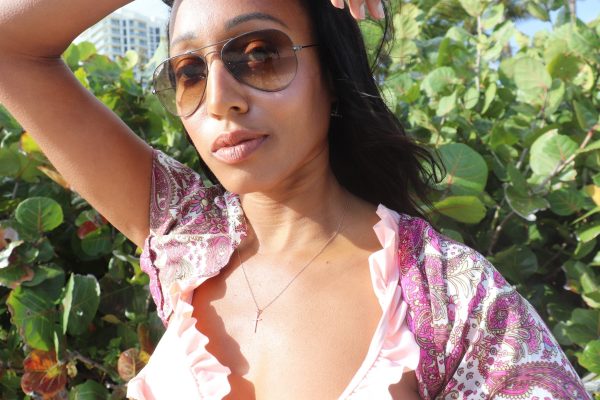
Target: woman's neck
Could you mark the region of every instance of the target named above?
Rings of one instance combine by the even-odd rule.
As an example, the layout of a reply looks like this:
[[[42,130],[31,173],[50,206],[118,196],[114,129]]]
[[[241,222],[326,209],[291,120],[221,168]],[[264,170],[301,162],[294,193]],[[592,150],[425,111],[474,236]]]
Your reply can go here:
[[[242,204],[248,225],[248,237],[241,247],[249,246],[260,254],[278,254],[304,248],[327,240],[337,229],[342,217],[352,205],[355,198],[338,183],[330,171],[325,174],[307,179],[299,179],[280,188],[266,193],[248,193],[240,196]],[[346,214],[346,224],[349,219]]]

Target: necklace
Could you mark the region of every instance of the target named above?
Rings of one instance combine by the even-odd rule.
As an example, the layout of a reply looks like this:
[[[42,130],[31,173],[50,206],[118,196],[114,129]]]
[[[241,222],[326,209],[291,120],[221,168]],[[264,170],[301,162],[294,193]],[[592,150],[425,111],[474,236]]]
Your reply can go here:
[[[336,237],[340,231],[346,212],[346,208],[341,217],[336,230],[332,236],[328,239],[315,255],[311,258],[309,260],[290,281],[268,304],[261,308],[259,306],[251,286],[242,261],[241,258],[239,248],[237,251],[238,258],[248,287],[254,302],[256,309],[256,317],[254,320],[254,334],[257,330],[258,322],[262,320],[260,317],[264,311],[278,299],[290,286],[302,272],[308,268],[311,264],[328,246]]]

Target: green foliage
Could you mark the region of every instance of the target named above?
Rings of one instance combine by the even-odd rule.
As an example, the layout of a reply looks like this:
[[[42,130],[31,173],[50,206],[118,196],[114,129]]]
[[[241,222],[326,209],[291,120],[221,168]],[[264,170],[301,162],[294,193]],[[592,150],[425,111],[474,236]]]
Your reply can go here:
[[[429,215],[440,231],[475,248],[487,256],[513,285],[537,308],[592,392],[600,387],[600,242],[600,119],[600,21],[585,24],[572,18],[563,1],[416,0],[402,4],[398,0],[390,1],[395,39],[386,36],[389,52],[375,67],[386,103],[396,112],[409,134],[435,151],[448,172],[431,197],[436,210]],[[144,364],[163,331],[148,292],[148,277],[140,270],[139,250],[73,191],[14,119],[0,107],[0,293],[5,303],[0,334],[0,398],[23,398],[22,387],[39,395],[86,399],[124,398],[124,383]],[[149,143],[197,169],[196,151],[187,143],[180,122],[165,111],[147,89],[147,70],[136,79],[133,68],[143,68],[134,52],[115,62],[97,53],[89,42],[70,46],[63,57],[79,81]],[[547,21],[551,11],[559,11],[552,31],[540,33],[530,39],[518,31],[513,19],[527,15]],[[369,20],[361,24],[369,50],[374,51],[382,30]],[[51,387],[39,383],[50,375],[55,378]]]
[[[410,135],[434,149],[445,166],[446,175],[431,198],[434,208],[428,215],[442,232],[477,249],[489,258],[501,272],[536,308],[553,331],[590,391],[599,391],[598,366],[600,344],[600,246],[600,136],[600,18],[587,25],[571,17],[566,2],[547,0],[524,1],[520,10],[515,2],[479,0],[420,0],[405,2],[391,1],[391,10],[395,15],[393,28],[397,41],[388,35],[389,55],[378,64],[375,76],[380,77],[386,102],[397,114]],[[551,32],[540,32],[531,39],[519,32],[514,22],[514,15],[525,13],[548,22],[551,10],[558,12]],[[362,23],[368,43],[376,42],[374,35],[382,35],[370,20]]]
[[[125,398],[125,385],[127,378],[119,375],[118,362],[121,355],[137,352],[136,366],[142,366],[164,331],[154,309],[148,287],[148,278],[140,269],[139,250],[75,193],[48,161],[32,139],[4,109],[0,108],[0,294],[4,310],[0,332],[0,399],[24,398],[23,389],[50,398],[88,399]],[[182,134],[180,122],[166,113],[154,97],[149,94],[144,78],[136,79],[133,69],[139,62],[138,55],[132,52],[115,62],[97,53],[89,42],[70,46],[63,56],[79,81],[153,146],[171,154],[196,167],[197,156]]]

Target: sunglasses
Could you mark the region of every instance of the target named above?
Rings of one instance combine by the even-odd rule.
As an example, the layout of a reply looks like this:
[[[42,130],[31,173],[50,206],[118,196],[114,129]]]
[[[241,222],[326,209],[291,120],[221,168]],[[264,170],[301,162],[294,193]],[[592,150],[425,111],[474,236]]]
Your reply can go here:
[[[192,115],[203,101],[209,69],[206,57],[219,50],[207,53],[203,56],[198,53],[206,48],[222,44],[220,58],[231,75],[238,81],[253,88],[267,92],[281,91],[291,84],[296,75],[298,63],[296,53],[305,48],[317,46],[316,44],[306,45],[295,45],[287,34],[274,28],[250,32],[187,52],[170,58],[161,63],[154,72],[152,93],[156,95],[166,110],[175,115],[185,117]]]

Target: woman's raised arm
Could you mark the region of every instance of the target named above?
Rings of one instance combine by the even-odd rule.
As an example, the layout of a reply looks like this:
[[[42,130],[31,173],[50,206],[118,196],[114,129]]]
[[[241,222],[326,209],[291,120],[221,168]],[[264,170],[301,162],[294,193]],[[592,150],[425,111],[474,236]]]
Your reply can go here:
[[[59,57],[77,35],[113,11],[129,2],[125,0],[0,0],[0,101],[33,137],[51,162],[79,194],[83,197],[129,239],[141,246],[148,233],[149,202],[152,159],[152,149],[132,132],[123,122],[80,84]]]

